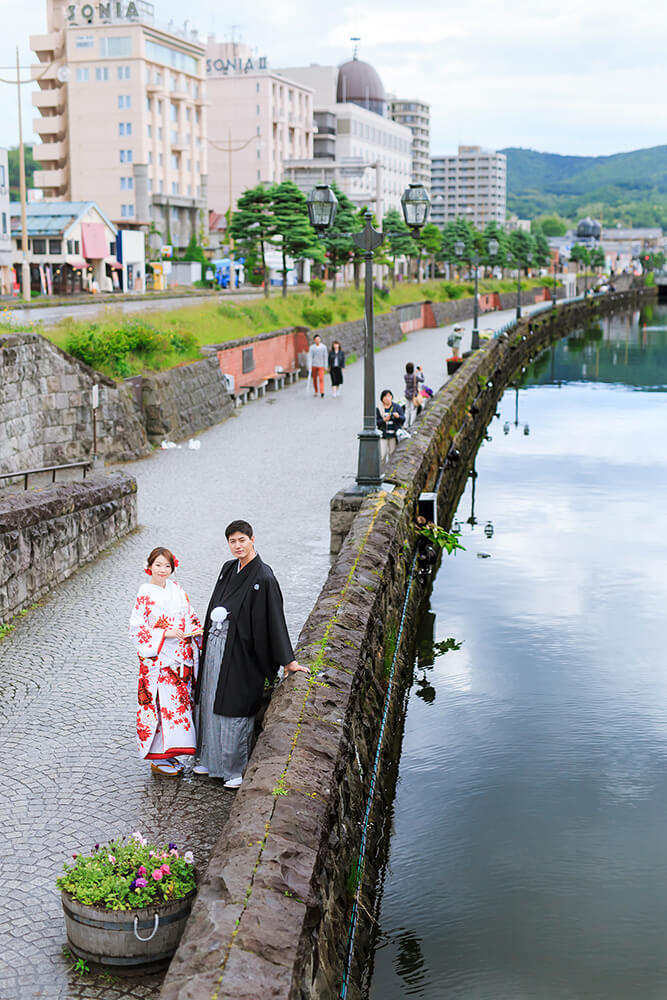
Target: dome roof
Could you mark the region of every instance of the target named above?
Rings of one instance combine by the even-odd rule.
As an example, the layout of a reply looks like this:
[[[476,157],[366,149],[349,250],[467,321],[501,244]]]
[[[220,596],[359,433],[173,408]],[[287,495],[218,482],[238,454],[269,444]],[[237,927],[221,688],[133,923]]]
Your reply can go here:
[[[384,116],[386,106],[386,97],[384,87],[376,70],[366,62],[354,58],[339,67],[337,86],[337,103],[354,103]]]
[[[601,236],[601,228],[600,223],[594,220],[590,217],[587,217],[578,223],[576,233],[577,237],[594,239],[599,240]]]

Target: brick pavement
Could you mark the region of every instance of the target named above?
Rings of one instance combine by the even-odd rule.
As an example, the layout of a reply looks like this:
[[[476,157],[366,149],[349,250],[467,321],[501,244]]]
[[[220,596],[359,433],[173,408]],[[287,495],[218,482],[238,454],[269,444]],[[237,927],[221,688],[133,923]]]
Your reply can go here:
[[[178,579],[186,586],[196,609],[203,612],[221,562],[228,557],[223,528],[232,518],[247,517],[254,525],[259,553],[274,567],[285,596],[287,621],[294,641],[323,583],[329,566],[328,507],[330,497],[356,473],[357,433],[360,428],[363,368],[359,362],[346,370],[343,394],[314,399],[304,381],[246,406],[227,421],[200,435],[201,450],[172,449],[124,466],[139,481],[139,528],[20,619],[14,631],[0,642],[4,695],[0,713],[2,801],[0,807],[2,892],[0,900],[0,1000],[33,998],[103,1000],[156,997],[162,977],[77,976],[64,956],[65,935],[55,877],[71,854],[134,830],[191,848],[202,866],[229,810],[233,794],[216,783],[188,775],[176,781],[153,777],[137,756],[133,728],[137,666],[125,630],[146,554],[156,544],[167,544],[179,557]],[[400,396],[405,361],[423,364],[427,382],[436,390],[445,379],[446,328],[412,333],[408,340],[376,355],[376,387],[391,387]],[[483,326],[502,325],[510,313],[484,317]]]

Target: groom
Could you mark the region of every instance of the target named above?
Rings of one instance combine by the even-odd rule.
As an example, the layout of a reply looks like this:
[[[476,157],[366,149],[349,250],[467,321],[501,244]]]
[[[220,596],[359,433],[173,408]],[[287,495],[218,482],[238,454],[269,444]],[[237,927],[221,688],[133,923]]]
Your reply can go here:
[[[284,616],[282,593],[272,570],[255,551],[255,540],[252,527],[246,520],[234,520],[227,527],[225,533],[233,558],[223,565],[206,613],[201,661],[195,696],[199,710],[199,741],[200,761],[194,772],[224,778],[226,787],[239,788],[247,764],[255,716],[260,707],[266,679],[273,680],[282,664],[286,673],[309,671],[295,660]],[[224,638],[220,641],[221,628],[217,624],[222,620],[225,626]]]

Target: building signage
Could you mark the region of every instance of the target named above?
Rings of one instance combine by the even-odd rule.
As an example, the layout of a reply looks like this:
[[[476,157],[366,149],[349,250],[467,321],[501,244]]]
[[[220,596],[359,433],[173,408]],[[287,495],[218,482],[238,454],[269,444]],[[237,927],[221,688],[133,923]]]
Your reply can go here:
[[[229,75],[234,73],[243,74],[266,70],[268,67],[268,62],[267,57],[254,58],[246,58],[224,59],[226,58],[207,59],[206,66],[206,70],[207,74],[216,74]]]
[[[72,4],[66,5],[66,22],[72,24],[80,20],[89,23],[96,17],[104,22],[112,19],[131,20],[138,20],[139,14],[135,0],[107,0],[107,2]]]

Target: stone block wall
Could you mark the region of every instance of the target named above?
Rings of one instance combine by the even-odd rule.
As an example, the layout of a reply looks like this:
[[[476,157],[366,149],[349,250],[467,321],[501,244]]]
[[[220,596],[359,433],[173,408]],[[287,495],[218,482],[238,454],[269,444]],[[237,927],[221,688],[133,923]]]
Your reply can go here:
[[[117,472],[110,476],[94,475],[81,482],[57,484],[40,492],[26,491],[14,494],[5,494],[0,500],[0,621],[6,622],[23,609],[41,598],[78,569],[136,526],[136,481],[125,473]]]
[[[183,439],[224,420],[232,414],[233,405],[215,357],[208,357],[200,361],[163,372],[144,377],[141,381],[142,407],[148,439],[156,443],[165,438],[178,440]]]
[[[475,353],[437,395],[409,440],[399,445],[385,477],[393,492],[378,491],[364,499],[298,641],[297,657],[312,673],[288,678],[273,696],[243,784],[211,858],[179,950],[172,962],[161,993],[163,1000],[255,1000],[259,997],[326,1000],[339,995],[345,960],[360,833],[387,685],[416,544],[414,520],[420,492],[433,487],[444,464],[438,500],[439,522],[448,525],[465,485],[468,468],[508,380],[546,345],[607,309],[635,303],[619,295],[615,301],[580,303],[529,321]],[[378,862],[372,842],[366,856],[359,914],[357,961],[352,970],[350,998],[360,996],[358,985],[368,939],[367,910],[372,912]],[[399,655],[396,685],[390,704],[381,775],[390,774],[395,766],[392,743],[399,740],[402,696],[409,679],[409,667]],[[391,799],[383,795],[381,782],[371,817],[371,830],[381,831]],[[416,606],[424,590],[417,579],[407,609],[405,636],[408,644],[416,624]]]

